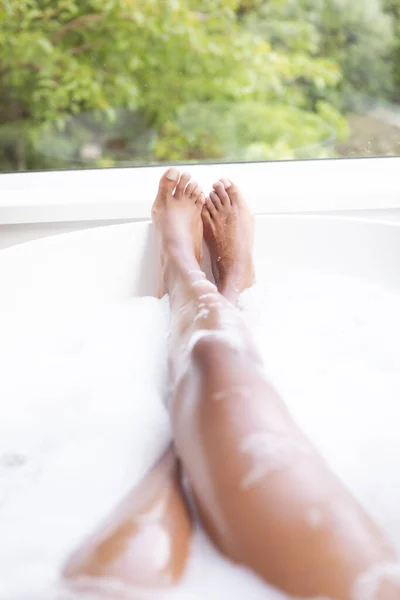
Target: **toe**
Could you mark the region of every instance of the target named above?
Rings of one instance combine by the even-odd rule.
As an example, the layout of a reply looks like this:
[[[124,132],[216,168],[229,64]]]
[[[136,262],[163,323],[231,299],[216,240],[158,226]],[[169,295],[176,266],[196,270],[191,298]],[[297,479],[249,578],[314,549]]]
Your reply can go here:
[[[205,195],[200,186],[197,189],[194,194],[196,194],[196,198],[195,202],[202,207],[204,206],[205,202]]]
[[[220,210],[222,210],[222,204],[220,199],[218,195],[215,191],[212,190],[210,193],[210,198],[215,207],[217,211]]]
[[[224,185],[221,181],[214,183],[213,187],[215,192],[218,196],[223,206],[227,206],[230,205],[230,199],[227,193],[226,192]]]
[[[223,178],[220,180],[223,185],[225,189],[226,194],[228,195],[231,202],[232,203],[236,202],[241,199],[241,194],[239,188],[229,180],[225,178]]]
[[[217,210],[214,203],[210,197],[207,197],[206,200],[206,207],[211,217],[216,216],[217,214]]]
[[[191,174],[187,172],[183,172],[177,185],[176,188],[174,196],[178,200],[182,198],[185,189],[191,178]]]
[[[161,178],[159,185],[159,193],[164,194],[171,195],[175,188],[179,179],[180,173],[179,169],[175,168],[170,168],[165,172]]]
[[[204,204],[201,214],[204,226],[211,226],[212,218],[207,204]]]
[[[201,186],[198,185],[194,191],[192,192],[191,197],[194,203],[198,203],[197,202],[202,193],[202,189]]]
[[[193,180],[186,186],[185,193],[188,197],[195,199],[193,197],[195,190],[199,187],[197,182]]]

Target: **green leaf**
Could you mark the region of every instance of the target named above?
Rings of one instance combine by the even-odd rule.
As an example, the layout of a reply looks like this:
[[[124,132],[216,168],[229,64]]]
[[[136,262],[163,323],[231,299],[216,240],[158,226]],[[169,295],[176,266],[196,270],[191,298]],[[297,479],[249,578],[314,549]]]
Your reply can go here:
[[[39,38],[37,41],[37,45],[48,54],[51,54],[53,51],[53,46],[49,40],[45,38]]]

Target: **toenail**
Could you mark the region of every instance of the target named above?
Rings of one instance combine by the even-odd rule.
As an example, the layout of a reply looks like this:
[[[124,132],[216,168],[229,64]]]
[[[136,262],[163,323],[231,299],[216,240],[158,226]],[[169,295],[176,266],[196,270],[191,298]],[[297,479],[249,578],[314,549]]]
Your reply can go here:
[[[167,171],[166,176],[167,179],[173,181],[177,181],[179,177],[179,170],[176,168],[172,168]]]
[[[223,184],[226,190],[228,188],[232,185],[231,183],[228,179],[221,179],[221,181]]]

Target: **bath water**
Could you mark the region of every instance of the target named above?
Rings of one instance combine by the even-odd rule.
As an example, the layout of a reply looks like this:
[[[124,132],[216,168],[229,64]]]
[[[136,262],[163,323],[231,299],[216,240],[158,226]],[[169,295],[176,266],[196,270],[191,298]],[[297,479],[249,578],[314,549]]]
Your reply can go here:
[[[155,461],[170,440],[170,428],[164,403],[168,382],[166,363],[169,312],[166,299],[140,298],[79,312],[57,309],[44,313],[36,308],[30,313],[0,316],[0,600],[73,600],[74,596],[60,587],[57,574],[69,553],[96,527]],[[299,272],[275,280],[274,285],[261,284],[242,297],[243,313],[253,330],[265,360],[266,372],[286,402],[294,416],[341,478],[372,514],[400,551],[400,426],[398,405],[400,400],[400,337],[399,294],[364,281]],[[225,561],[198,530],[194,540],[188,567],[180,587],[166,594],[164,598],[277,600],[284,596],[262,584],[254,575]],[[106,598],[101,592],[92,598]],[[310,513],[310,522],[319,517]]]

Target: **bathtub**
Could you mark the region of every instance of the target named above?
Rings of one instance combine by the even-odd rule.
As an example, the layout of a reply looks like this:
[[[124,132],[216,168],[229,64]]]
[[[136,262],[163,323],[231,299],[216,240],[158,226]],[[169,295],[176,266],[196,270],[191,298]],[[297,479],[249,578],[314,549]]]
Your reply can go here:
[[[61,319],[74,312],[85,312],[101,306],[135,297],[156,295],[158,263],[156,240],[152,226],[148,221],[91,229],[47,238],[15,246],[0,252],[0,314],[34,318],[37,310],[53,312],[56,306]],[[256,221],[255,261],[258,281],[272,287],[293,276],[306,273],[314,281],[315,289],[329,275],[339,282],[356,281],[372,290],[383,290],[396,301],[400,296],[400,224],[334,217],[258,215]],[[396,435],[400,434],[399,408],[393,403],[386,408],[388,421],[387,450],[382,460],[387,466],[387,476],[385,482],[377,480],[380,489],[365,499],[371,512],[387,514],[382,525],[400,548],[400,495],[400,447],[396,442]],[[378,397],[376,404],[369,407],[369,423],[373,422],[376,411],[379,432],[371,430],[370,443],[371,457],[378,440],[385,439],[385,423],[380,413],[381,403]],[[347,476],[350,487],[357,470],[368,472],[370,465],[363,462],[361,450],[349,459],[352,464]],[[337,424],[351,414],[338,397]],[[319,434],[321,441],[325,434],[322,427],[331,427],[320,411]],[[346,461],[342,459],[340,468],[346,469]],[[301,421],[301,406],[296,409]],[[25,365],[21,364],[21,378]]]
[[[157,295],[157,246],[152,226],[148,221],[81,231],[47,238],[9,248],[0,252],[0,279],[1,283],[0,310],[30,310],[35,304],[52,306],[56,303],[61,306],[89,304],[145,295]],[[257,215],[255,256],[258,278],[270,277],[270,268],[276,274],[276,267],[281,274],[303,268],[319,273],[331,272],[366,279],[394,289],[400,289],[400,224],[322,216],[275,216]]]

